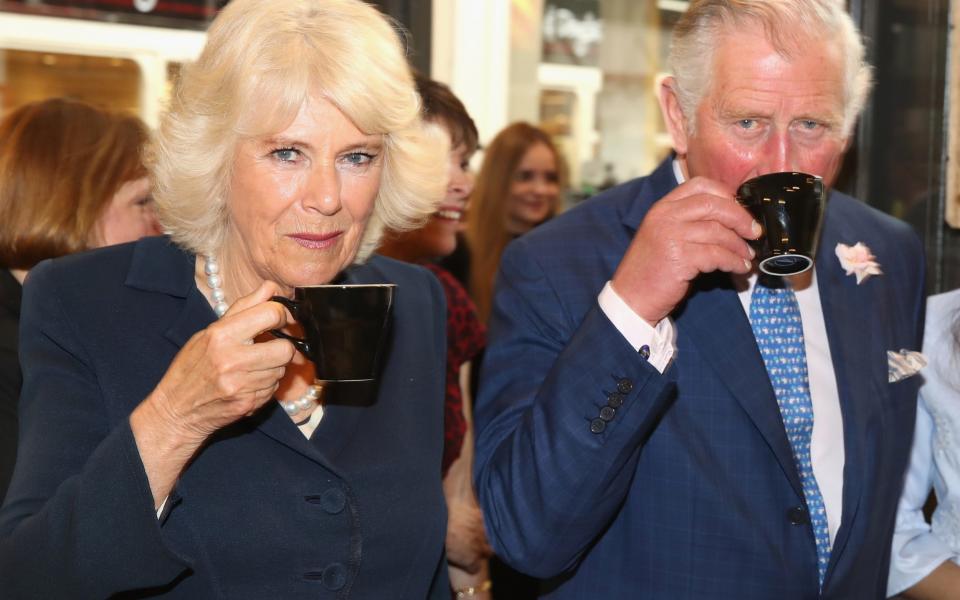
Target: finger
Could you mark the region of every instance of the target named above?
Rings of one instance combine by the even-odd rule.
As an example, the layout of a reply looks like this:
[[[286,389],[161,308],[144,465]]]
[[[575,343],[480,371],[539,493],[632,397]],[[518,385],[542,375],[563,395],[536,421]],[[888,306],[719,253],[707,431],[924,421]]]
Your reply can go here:
[[[716,221],[735,232],[744,239],[757,239],[762,232],[760,226],[749,212],[730,197],[723,197],[707,194],[701,194],[685,198],[682,202],[677,202],[672,213],[675,218],[683,222],[704,221]]]
[[[242,312],[252,307],[263,303],[269,301],[271,297],[280,294],[281,290],[279,285],[271,281],[264,281],[258,288],[251,293],[236,300],[227,312],[225,316]]]
[[[745,240],[732,230],[724,226],[717,221],[699,221],[685,225],[684,238],[687,242],[708,245],[718,245],[747,260],[752,260],[755,256],[755,252]]]
[[[247,371],[263,370],[284,367],[290,363],[294,356],[295,350],[292,343],[283,339],[273,339],[273,340],[246,345],[237,349],[237,369]]]
[[[698,273],[709,273],[715,271],[744,274],[752,270],[752,262],[721,246],[708,244],[688,244],[689,262],[697,272],[688,279],[694,278]]]
[[[692,178],[679,185],[662,199],[665,200],[680,200],[686,197],[704,194],[733,199],[735,194],[725,185],[715,180],[700,176]]]
[[[209,327],[220,332],[230,340],[244,342],[248,342],[258,335],[267,331],[284,327],[289,321],[289,314],[285,308],[277,302],[270,302],[268,296],[257,304],[235,312],[231,310],[217,322]]]
[[[225,374],[217,380],[217,396],[221,401],[232,402],[242,402],[251,395],[258,397],[277,384],[286,371],[282,368],[271,369],[246,372],[234,372]]]

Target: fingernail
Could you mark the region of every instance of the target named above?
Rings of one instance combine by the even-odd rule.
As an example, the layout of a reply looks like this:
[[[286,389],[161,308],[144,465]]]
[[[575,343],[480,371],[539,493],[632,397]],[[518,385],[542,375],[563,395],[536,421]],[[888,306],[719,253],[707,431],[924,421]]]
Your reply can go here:
[[[759,238],[762,233],[762,228],[760,224],[755,220],[752,223],[752,232],[755,238]]]
[[[752,267],[751,261],[745,259],[743,260],[744,266],[747,270],[750,270]]]
[[[749,246],[748,247],[749,252],[751,259],[752,259],[756,257],[756,252],[753,247]]]

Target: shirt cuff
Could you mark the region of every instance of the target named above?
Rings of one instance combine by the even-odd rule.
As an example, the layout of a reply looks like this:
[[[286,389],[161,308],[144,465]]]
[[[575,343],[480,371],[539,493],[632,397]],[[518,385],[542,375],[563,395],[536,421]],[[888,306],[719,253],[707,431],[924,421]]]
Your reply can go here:
[[[667,317],[658,322],[654,327],[633,311],[630,307],[616,292],[608,280],[598,297],[599,306],[609,320],[639,354],[661,373],[665,371],[676,354],[675,329],[671,319]]]

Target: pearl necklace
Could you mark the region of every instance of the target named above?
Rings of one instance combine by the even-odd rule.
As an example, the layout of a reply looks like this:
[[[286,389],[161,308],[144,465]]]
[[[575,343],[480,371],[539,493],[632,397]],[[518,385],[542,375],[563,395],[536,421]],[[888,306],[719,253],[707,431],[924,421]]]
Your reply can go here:
[[[211,297],[214,303],[213,309],[218,318],[222,317],[230,307],[225,301],[225,295],[222,288],[222,279],[219,264],[214,256],[203,256],[204,264],[204,272],[207,277],[206,281],[211,291]],[[285,412],[292,416],[304,411],[311,409],[318,405],[323,387],[315,383],[310,385],[304,393],[296,400],[285,400],[279,401]]]

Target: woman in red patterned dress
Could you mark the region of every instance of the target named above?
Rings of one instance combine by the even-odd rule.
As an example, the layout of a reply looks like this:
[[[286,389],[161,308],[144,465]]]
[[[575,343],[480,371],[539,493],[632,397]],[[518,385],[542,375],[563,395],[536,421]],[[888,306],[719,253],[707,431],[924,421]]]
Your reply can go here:
[[[471,362],[485,346],[486,332],[473,303],[461,284],[447,271],[431,262],[453,252],[457,243],[457,233],[463,229],[462,221],[473,182],[469,169],[469,160],[478,147],[478,133],[474,123],[462,104],[447,86],[417,74],[416,84],[423,101],[423,118],[437,126],[450,140],[449,177],[446,198],[421,229],[410,232],[385,235],[379,251],[384,255],[408,262],[421,264],[431,270],[442,284],[447,300],[447,330],[448,342],[443,473],[449,517],[446,546],[454,598],[490,598],[490,586],[487,559],[492,552],[486,540],[482,518],[471,481],[473,446],[470,389],[469,383]]]

